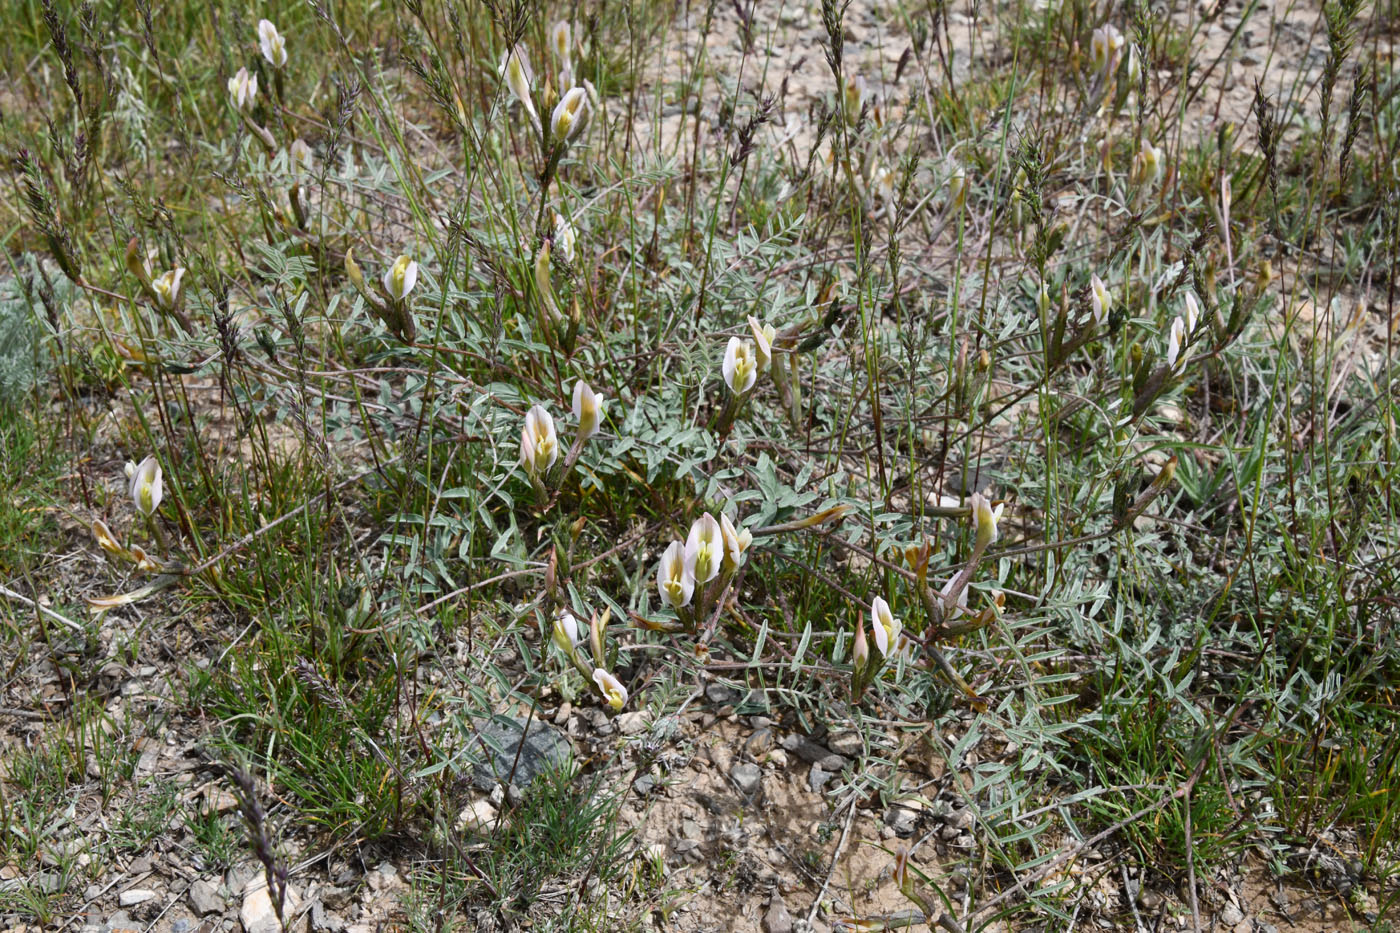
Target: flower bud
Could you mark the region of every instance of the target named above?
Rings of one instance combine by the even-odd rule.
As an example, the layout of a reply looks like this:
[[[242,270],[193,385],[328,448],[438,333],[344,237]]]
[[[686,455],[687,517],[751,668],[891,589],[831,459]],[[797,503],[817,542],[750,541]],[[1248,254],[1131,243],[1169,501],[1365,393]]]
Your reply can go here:
[[[737,528],[727,515],[721,514],[720,525],[724,548],[722,567],[723,572],[732,574],[742,564],[747,550],[751,544],[753,539],[752,533],[746,528]]]
[[[869,649],[862,619],[858,617],[855,634],[852,659],[855,672],[859,677],[869,662]]]
[[[771,324],[761,323],[751,314],[747,319],[753,338],[753,342],[756,352],[757,374],[762,375],[772,362],[772,344],[776,337],[776,330]]]
[[[1175,373],[1183,372],[1186,362],[1185,347],[1187,335],[1186,327],[1182,318],[1178,316],[1173,321],[1170,328],[1167,355],[1167,365]]]
[[[1100,327],[1106,324],[1113,305],[1113,298],[1105,283],[1098,275],[1091,275],[1091,307],[1092,319],[1095,325]]]

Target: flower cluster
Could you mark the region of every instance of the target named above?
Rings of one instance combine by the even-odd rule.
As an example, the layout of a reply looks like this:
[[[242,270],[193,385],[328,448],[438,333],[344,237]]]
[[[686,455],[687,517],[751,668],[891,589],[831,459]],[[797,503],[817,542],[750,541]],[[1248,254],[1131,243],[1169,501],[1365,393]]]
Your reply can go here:
[[[994,621],[1001,602],[997,599],[984,611],[972,615],[968,608],[967,587],[987,548],[997,540],[1005,503],[996,503],[979,493],[973,493],[964,504],[953,500],[945,507],[948,513],[965,513],[972,523],[973,550],[966,564],[935,593],[930,587],[927,577],[931,546],[927,543],[905,549],[903,556],[913,571],[915,590],[928,622],[920,637],[909,634],[885,597],[877,594],[871,601],[869,613],[871,636],[867,638],[863,620],[857,620],[854,634],[852,682],[853,696],[858,700],[891,658],[911,656],[915,645],[920,646],[928,659],[969,696],[977,697],[943,656],[934,643],[935,639],[980,628]]]
[[[671,607],[689,628],[703,612],[704,607],[718,597],[743,562],[754,537],[748,529],[738,526],[726,515],[721,514],[719,521],[706,512],[693,522],[685,542],[675,540],[665,549],[657,569],[657,587],[663,603]]]
[[[542,404],[535,404],[527,411],[520,441],[521,464],[543,503],[549,499],[548,488],[556,483],[566,474],[580,456],[585,443],[599,433],[606,410],[607,399],[593,390],[584,380],[578,380],[573,389],[572,410],[577,427],[573,443],[556,477],[554,469],[560,458],[560,446],[553,416]]]

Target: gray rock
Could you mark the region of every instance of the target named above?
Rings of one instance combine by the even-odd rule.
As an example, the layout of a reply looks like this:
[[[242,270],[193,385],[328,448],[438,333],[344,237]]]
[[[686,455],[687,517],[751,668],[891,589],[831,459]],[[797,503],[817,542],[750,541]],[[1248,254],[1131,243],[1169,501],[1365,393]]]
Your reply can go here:
[[[226,909],[226,903],[219,891],[218,886],[205,879],[197,879],[191,884],[188,894],[189,904],[197,916],[204,916],[210,914],[222,914]]]
[[[782,739],[782,747],[787,751],[810,763],[820,763],[833,756],[831,750],[804,736],[797,734],[790,734]],[[839,770],[839,768],[829,768],[823,763],[824,770]]]
[[[156,892],[149,889],[130,889],[119,894],[118,902],[121,907],[128,907],[135,906],[158,897]]]
[[[105,930],[111,933],[111,931],[127,929],[131,928],[133,925],[129,915],[125,910],[114,912],[108,919],[105,926]]]
[[[834,775],[822,769],[820,765],[813,764],[808,772],[808,786],[812,793],[817,794],[821,794],[825,786]]]
[[[740,791],[746,796],[753,796],[762,786],[762,771],[758,766],[750,763],[742,763],[733,767],[729,774]]]
[[[916,812],[903,807],[895,806],[888,808],[884,815],[884,823],[894,831],[899,837],[906,837],[912,835],[915,829],[916,819]]]
[[[771,895],[768,908],[764,915],[763,922],[763,928],[766,933],[792,933],[793,927],[793,921],[779,893],[775,890]]]
[[[971,828],[974,822],[975,818],[971,808],[963,808],[952,811],[947,818],[948,824],[960,831],[966,830]]]
[[[707,701],[716,706],[721,706],[732,702],[738,697],[738,693],[725,685],[717,683],[713,683],[706,686],[705,693]]]
[[[766,752],[774,747],[774,738],[772,730],[767,728],[762,728],[754,732],[745,743],[748,753],[755,758],[761,757]]]
[[[603,710],[597,707],[588,707],[581,710],[580,714],[596,733],[601,736],[611,735],[615,728],[613,722]]]
[[[655,789],[657,782],[656,776],[646,773],[639,776],[633,783],[633,790],[640,796],[645,796]]]
[[[1227,903],[1221,911],[1219,918],[1222,924],[1232,928],[1238,925],[1245,919],[1243,913],[1238,906],[1232,903]]]
[[[559,729],[538,720],[530,722],[522,718],[504,715],[496,715],[478,725],[479,732],[470,741],[470,756],[473,764],[472,783],[483,791],[490,791],[499,781],[508,781],[517,789],[526,789],[541,773],[566,766],[573,751],[567,738]]]
[[[616,716],[615,724],[622,735],[634,735],[647,730],[649,725],[645,713],[638,711],[632,711]]]
[[[827,747],[834,752],[849,758],[857,758],[864,752],[864,738],[856,731],[846,731],[831,735],[826,742]]]

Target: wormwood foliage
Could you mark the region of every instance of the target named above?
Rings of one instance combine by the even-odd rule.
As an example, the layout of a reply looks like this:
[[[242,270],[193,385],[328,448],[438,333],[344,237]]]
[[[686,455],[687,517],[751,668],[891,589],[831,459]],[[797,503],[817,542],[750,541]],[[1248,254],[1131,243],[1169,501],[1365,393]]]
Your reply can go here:
[[[102,744],[145,728],[92,701],[107,663],[161,663],[179,728],[237,796],[236,814],[193,808],[183,820],[210,866],[226,864],[246,838],[282,903],[296,848],[374,844],[410,852],[410,922],[438,929],[524,915],[565,928],[617,928],[669,913],[675,891],[617,821],[618,807],[691,739],[684,725],[715,681],[790,730],[857,733],[863,752],[823,790],[832,826],[945,793],[971,813],[971,849],[920,834],[891,863],[914,922],[965,930],[1125,913],[1094,891],[1102,876],[1180,892],[1183,916],[1252,852],[1283,877],[1336,850],[1360,866],[1336,896],[1368,923],[1391,909],[1397,743],[1390,688],[1397,674],[1395,436],[1396,99],[1384,76],[1385,12],[1345,0],[1310,8],[1327,49],[1300,64],[1258,11],[1011,0],[952,21],[952,8],[823,2],[771,21],[753,5],[351,3],[273,6],[24,2],[3,61],[22,106],[4,108],[10,274],[0,285],[0,396],[6,489],[0,523],[65,558],[4,550],[6,706],[34,687],[40,667],[64,672],[65,709],[0,772],[0,864],[25,864],[45,847],[47,815],[75,805],[94,766],[103,798],[141,801],[120,839],[53,881],[0,888],[0,909],[49,923],[120,855],[169,825],[176,802]],[[463,817],[490,716],[544,719],[565,703],[611,716],[645,710],[650,732],[496,797],[491,821]],[[784,72],[790,26],[821,46],[820,64]],[[873,930],[891,918],[850,916],[826,899],[827,921]],[[837,865],[842,833],[814,875]]]

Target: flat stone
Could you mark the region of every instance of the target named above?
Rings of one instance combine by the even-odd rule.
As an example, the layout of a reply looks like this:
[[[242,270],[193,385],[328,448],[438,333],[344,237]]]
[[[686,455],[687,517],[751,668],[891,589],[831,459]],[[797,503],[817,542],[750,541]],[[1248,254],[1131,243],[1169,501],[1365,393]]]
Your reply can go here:
[[[478,724],[479,734],[470,739],[470,755],[473,764],[472,783],[487,792],[501,781],[508,781],[517,789],[525,789],[542,773],[564,767],[571,757],[572,748],[566,736],[554,726],[535,720],[527,725],[526,719],[506,715],[498,715]]]
[[[620,735],[634,735],[647,730],[649,726],[645,712],[640,711],[631,711],[617,716],[615,722]]]
[[[280,925],[274,905],[264,877],[259,876],[250,880],[245,887],[239,917],[244,929],[245,933],[280,933]],[[286,888],[283,909],[284,914],[290,917],[295,911],[300,902],[300,897],[289,883]]]
[[[458,830],[473,829],[480,831],[488,830],[494,825],[499,811],[488,799],[482,798],[470,804],[462,810],[458,817],[457,824]]]
[[[128,907],[135,906],[158,897],[154,890],[146,889],[130,889],[119,894],[118,902],[121,907]]]
[[[1219,918],[1223,925],[1232,928],[1238,925],[1245,919],[1243,913],[1238,906],[1232,903],[1227,903],[1221,911]]]
[[[784,737],[781,744],[785,750],[810,763],[819,763],[832,756],[831,750],[800,734],[790,734]],[[822,765],[827,770],[838,770],[840,768],[832,769]]]
[[[762,786],[762,770],[756,765],[749,763],[741,763],[731,768],[730,775],[740,792],[749,797],[753,796]]]
[[[808,786],[812,793],[817,794],[821,794],[826,784],[830,781],[833,776],[830,772],[827,772],[818,765],[815,764],[811,766],[808,775]]]
[[[210,914],[222,914],[226,909],[226,903],[216,884],[204,879],[197,879],[191,884],[188,894],[189,904],[197,916],[204,916]]]
[[[859,757],[864,752],[864,740],[860,733],[853,731],[846,731],[831,735],[826,742],[827,747],[833,752],[851,758]]]

